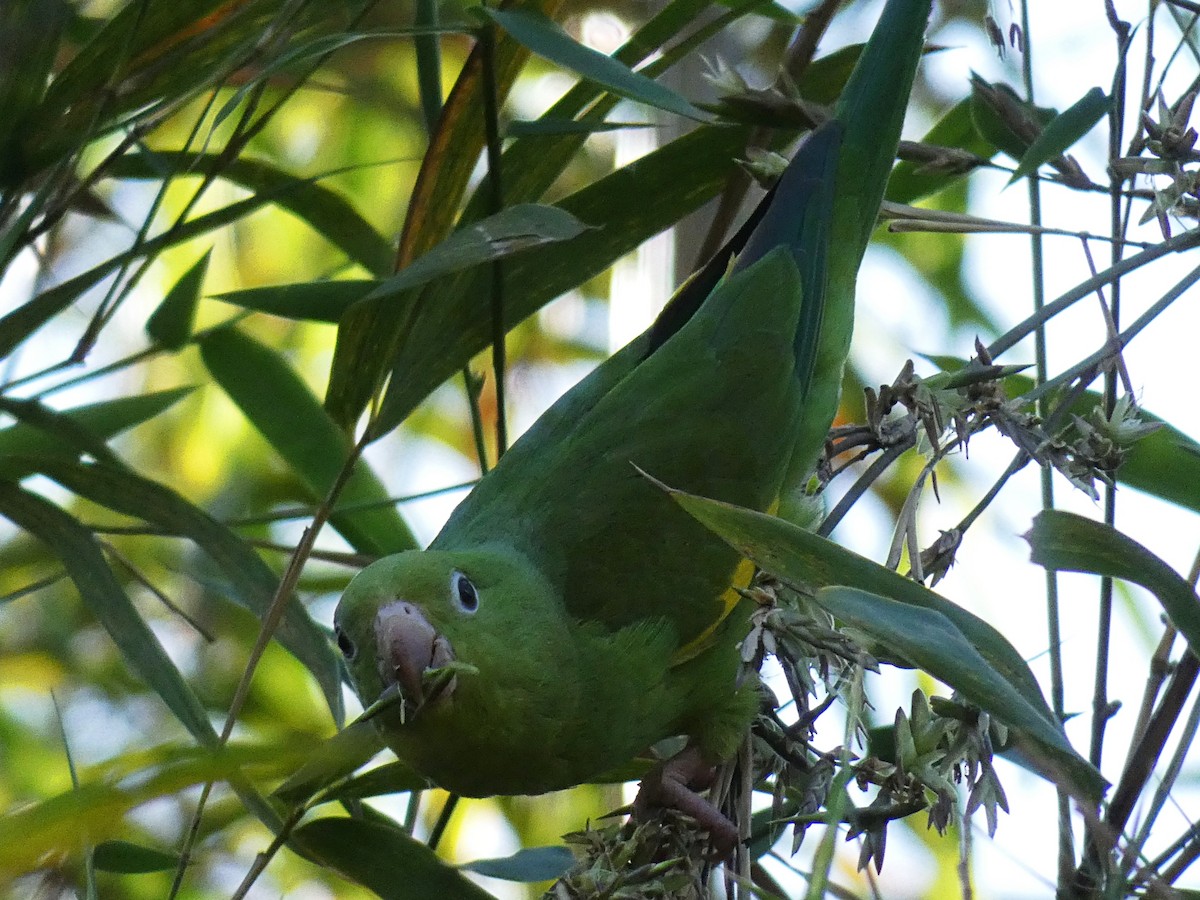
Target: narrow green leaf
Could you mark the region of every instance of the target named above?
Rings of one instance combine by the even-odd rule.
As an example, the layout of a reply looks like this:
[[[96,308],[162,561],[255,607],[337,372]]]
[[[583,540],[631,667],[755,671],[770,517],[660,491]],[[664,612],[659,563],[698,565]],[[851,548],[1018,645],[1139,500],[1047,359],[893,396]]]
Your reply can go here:
[[[342,195],[320,183],[328,174],[301,178],[265,160],[242,158],[230,160],[218,152],[199,153],[180,151],[155,150],[130,153],[115,161],[105,172],[110,178],[164,180],[176,177],[216,174],[222,179],[260,195],[264,203],[273,203],[298,217],[349,257],[374,275],[381,276],[391,271],[394,252],[391,242],[377,231]]]
[[[879,640],[882,649],[915,666],[933,665],[935,675],[1021,733],[1027,740],[1019,746],[1032,769],[1091,801],[1102,795],[1105,783],[1099,773],[1073,751],[1048,706],[1031,671],[1012,645],[988,623],[921,585],[782,519],[663,487],[681,507],[759,567],[797,588],[842,588],[841,593],[821,594],[817,600],[830,609],[839,604],[839,614]],[[948,642],[964,655],[965,668],[957,671],[942,658],[911,644],[934,639]],[[909,627],[919,640],[907,637]],[[869,622],[874,614],[879,625]]]
[[[478,42],[460,71],[457,81],[443,104],[442,114],[433,132],[409,201],[406,221],[396,259],[402,267],[446,238],[458,224],[461,203],[486,142],[484,93],[493,93],[497,102],[503,105],[518,74],[528,58],[528,50],[503,32],[499,32],[492,48],[491,65],[485,80],[483,64],[484,42]],[[508,10],[528,8],[552,15],[563,0],[507,0],[505,5]],[[505,173],[515,171],[506,166]]]
[[[617,95],[698,121],[707,121],[707,115],[672,90],[636,72],[612,57],[598,52],[577,42],[550,19],[536,12],[525,10],[500,10],[481,6],[480,11],[506,31],[510,36],[536,54],[606,88]]]
[[[191,336],[197,307],[211,256],[211,247],[184,273],[147,320],[146,333],[155,343],[172,350],[181,349]]]
[[[588,120],[580,120],[545,116],[536,120],[514,120],[509,123],[505,134],[510,137],[539,137],[558,136],[570,134],[588,134],[620,130],[651,128],[658,127],[656,123],[648,122],[620,122]]]
[[[468,880],[454,868],[441,861],[432,851],[397,827],[374,821],[365,821],[346,818],[322,818],[300,827],[293,836],[297,843],[321,862],[371,890],[386,900],[406,900],[418,897],[438,898],[442,900],[492,900],[491,895]]]
[[[560,877],[575,864],[575,857],[566,846],[542,846],[523,849],[508,857],[477,860],[463,864],[459,867],[484,876],[515,882],[530,883],[555,880]]]
[[[301,767],[272,793],[285,803],[296,805],[303,802],[327,785],[352,773],[383,749],[384,745],[378,730],[372,723],[357,720],[318,746]]]
[[[379,280],[358,280],[305,282],[250,288],[216,295],[217,299],[248,309],[295,320],[325,322],[336,325],[350,307],[379,286]]]
[[[96,441],[104,441],[161,413],[192,391],[191,387],[166,390],[144,395],[125,397],[70,409],[57,413],[58,417],[68,420]],[[15,479],[33,470],[29,459],[53,456],[69,459],[78,459],[80,447],[74,443],[64,443],[50,431],[25,422],[18,422],[0,430],[0,477]]]
[[[1200,599],[1190,585],[1166,563],[1144,546],[1106,524],[1058,510],[1047,510],[1038,514],[1026,538],[1031,545],[1031,561],[1049,570],[1081,572],[1118,578],[1142,586],[1157,598],[1171,622],[1185,638],[1193,650],[1200,649]]]
[[[383,281],[365,300],[374,301],[395,296],[443,276],[541,246],[571,240],[587,230],[588,226],[567,211],[553,206],[534,204],[519,204],[459,229],[394,276]]]
[[[798,92],[807,100],[829,106],[833,105],[844,90],[849,78],[863,51],[865,44],[855,44],[845,46],[814,59],[805,70],[796,85]]]
[[[11,415],[18,420],[18,424],[35,429],[43,434],[44,440],[55,446],[54,455],[76,458],[82,455],[88,455],[113,465],[122,465],[104,440],[69,416],[60,413],[46,406],[39,401],[0,397],[0,410]]]
[[[1091,130],[1109,111],[1111,100],[1100,87],[1093,87],[1082,98],[1047,124],[1025,152],[1008,183],[1010,184],[1035,171],[1043,164],[1059,156]]]
[[[1056,722],[1030,669],[1012,645],[987,622],[923,586],[891,570],[779,518],[669,489],[677,503],[759,567],[795,584],[819,587],[840,585],[853,587],[919,608],[933,609],[949,619],[997,672],[1013,685],[1030,706],[1036,709],[1049,724]]]
[[[108,633],[130,667],[162,700],[197,741],[207,746],[214,746],[218,740],[204,708],[144,620],[134,607],[110,569],[93,535],[71,516],[42,498],[10,483],[0,481],[0,514],[45,543],[62,562],[84,602]]]
[[[214,378],[309,489],[314,499],[324,500],[349,455],[351,447],[348,437],[337,427],[308,388],[279,354],[232,326],[208,334],[200,342],[202,358]],[[358,551],[379,556],[417,547],[416,540],[395,507],[385,505],[334,514],[329,521]],[[385,500],[389,494],[364,461],[358,460],[339,500],[346,505]]]
[[[261,618],[266,614],[276,590],[278,577],[239,536],[169,488],[126,470],[105,466],[48,459],[37,469],[69,489],[109,508],[153,523],[172,533],[188,537],[213,561],[233,588],[233,598]],[[321,687],[335,719],[341,716],[342,700],[338,660],[327,636],[298,602],[288,604],[275,636],[313,675]]]
[[[846,587],[825,587],[816,593],[815,601],[843,623],[854,627],[952,688],[966,700],[989,712],[1012,728],[1019,730],[1032,746],[1017,744],[1037,762],[1039,772],[1077,797],[1095,805],[1107,786],[1096,770],[1073,750],[1060,728],[1053,725],[992,667],[950,619],[935,609],[917,607],[854,588]]]
[[[378,766],[351,779],[331,792],[330,799],[340,801],[354,799],[363,799],[398,793],[403,793],[427,789],[432,786],[429,781],[402,761],[394,761]]]
[[[98,870],[122,874],[138,874],[174,870],[179,862],[178,854],[121,840],[111,840],[98,843],[93,851],[94,865]]]

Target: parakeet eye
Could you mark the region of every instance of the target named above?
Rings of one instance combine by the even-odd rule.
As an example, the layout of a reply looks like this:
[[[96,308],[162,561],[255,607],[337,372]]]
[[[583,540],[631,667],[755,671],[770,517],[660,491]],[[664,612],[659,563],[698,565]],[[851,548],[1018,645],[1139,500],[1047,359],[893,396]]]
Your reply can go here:
[[[357,648],[355,644],[345,632],[339,626],[335,631],[337,643],[340,650],[347,661],[353,662],[357,654]]]
[[[472,614],[479,608],[479,598],[476,588],[467,577],[460,572],[454,571],[451,578],[451,593],[453,602],[463,613]]]

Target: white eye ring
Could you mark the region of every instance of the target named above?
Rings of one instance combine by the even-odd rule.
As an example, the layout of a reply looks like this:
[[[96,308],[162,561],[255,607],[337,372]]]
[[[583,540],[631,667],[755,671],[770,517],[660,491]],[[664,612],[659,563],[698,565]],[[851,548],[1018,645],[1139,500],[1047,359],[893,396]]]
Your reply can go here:
[[[461,572],[453,571],[451,577],[451,598],[458,611],[472,616],[478,609],[479,605],[479,595],[477,590],[470,580]]]

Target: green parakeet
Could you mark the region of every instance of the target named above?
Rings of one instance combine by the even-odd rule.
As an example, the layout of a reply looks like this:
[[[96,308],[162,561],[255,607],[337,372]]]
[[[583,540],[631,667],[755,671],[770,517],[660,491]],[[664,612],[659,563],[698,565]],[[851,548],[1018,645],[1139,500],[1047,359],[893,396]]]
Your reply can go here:
[[[646,474],[683,490],[760,510],[774,509],[809,471],[835,411],[852,318],[854,275],[878,211],[922,37],[930,0],[892,0],[832,119],[807,138],[770,194],[724,250],[680,290],[653,325],[554,404],[464,500],[426,551],[393,555],[365,568],[348,586],[335,615],[336,636],[364,705],[391,691],[404,699],[384,706],[373,718],[395,753],[438,786],[469,796],[544,792],[583,783],[621,765],[666,736],[687,735],[692,752],[708,764],[730,757],[757,707],[757,685],[739,682],[738,642],[747,628],[738,592],[750,578],[750,565],[678,507]]]

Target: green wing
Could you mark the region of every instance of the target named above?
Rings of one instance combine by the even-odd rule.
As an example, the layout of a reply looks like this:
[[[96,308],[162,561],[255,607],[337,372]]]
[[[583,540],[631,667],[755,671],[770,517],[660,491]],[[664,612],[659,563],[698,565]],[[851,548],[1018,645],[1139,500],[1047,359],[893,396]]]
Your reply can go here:
[[[573,615],[616,628],[658,613],[674,621],[683,642],[707,629],[724,609],[718,598],[730,582],[738,557],[639,474],[638,468],[668,483],[733,503],[763,509],[775,501],[790,456],[804,392],[801,283],[806,278],[817,292],[824,278],[824,240],[810,241],[804,222],[827,223],[842,126],[835,121],[809,137],[770,196],[722,254],[676,296],[653,327],[570,391],[519,441],[456,511],[432,547],[455,550],[497,542],[510,543],[531,558],[559,589]],[[744,248],[733,273],[721,280],[734,251]]]

